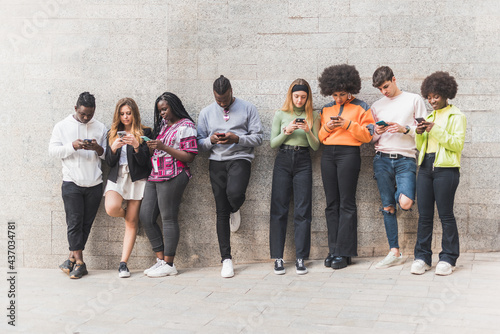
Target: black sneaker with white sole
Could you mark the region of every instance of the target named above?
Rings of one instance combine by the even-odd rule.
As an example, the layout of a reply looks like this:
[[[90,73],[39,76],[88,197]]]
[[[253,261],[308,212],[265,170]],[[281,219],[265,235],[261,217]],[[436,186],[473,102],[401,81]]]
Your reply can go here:
[[[274,273],[278,275],[286,274],[285,273],[284,263],[283,259],[279,258],[280,259],[276,259],[274,263]]]
[[[131,275],[126,263],[127,262],[120,262],[119,269],[118,268],[119,273],[119,277],[122,278],[127,278]]]
[[[300,275],[307,274],[308,271],[304,264],[304,263],[303,259],[297,259],[296,262],[296,273]]]

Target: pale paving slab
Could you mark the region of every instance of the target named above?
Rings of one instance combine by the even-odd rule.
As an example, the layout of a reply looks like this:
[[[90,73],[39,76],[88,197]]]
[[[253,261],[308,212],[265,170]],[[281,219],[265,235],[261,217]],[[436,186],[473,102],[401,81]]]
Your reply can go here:
[[[148,278],[139,271],[134,271],[131,279],[119,279],[115,270],[93,271],[81,280],[73,280],[57,269],[21,268],[18,274],[17,326],[14,332],[37,333],[253,333],[395,333],[494,333],[498,331],[500,293],[497,289],[500,279],[496,273],[500,265],[499,253],[481,253],[460,257],[458,270],[448,278],[434,275],[434,269],[420,276],[409,274],[410,260],[401,266],[382,270],[373,269],[379,258],[361,258],[344,270],[333,270],[323,267],[322,261],[308,261],[309,274],[300,276],[290,269],[282,276],[272,274],[272,262],[236,265],[236,276],[231,279],[220,278],[220,267],[183,269],[178,276],[155,279]],[[0,332],[14,329],[2,323]]]

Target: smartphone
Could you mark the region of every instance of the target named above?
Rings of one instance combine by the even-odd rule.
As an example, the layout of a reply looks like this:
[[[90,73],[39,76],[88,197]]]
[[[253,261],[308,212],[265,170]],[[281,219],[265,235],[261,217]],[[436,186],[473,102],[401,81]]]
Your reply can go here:
[[[125,136],[126,136],[126,131],[117,131],[118,136],[121,138]]]
[[[419,124],[425,121],[425,118],[421,117],[418,117],[414,119],[419,123]]]
[[[379,121],[377,121],[376,124],[380,126],[388,126],[390,125],[385,122],[386,121],[381,120]]]
[[[84,139],[83,142],[84,140],[84,144],[88,145],[92,144],[92,139]]]
[[[305,118],[296,118],[295,121],[295,123],[304,123],[305,122]]]
[[[146,136],[140,136],[140,138],[147,142],[151,140],[151,139]]]
[[[225,137],[225,133],[215,133],[215,135],[219,138]]]
[[[333,120],[339,120],[339,116],[331,116],[330,119]]]

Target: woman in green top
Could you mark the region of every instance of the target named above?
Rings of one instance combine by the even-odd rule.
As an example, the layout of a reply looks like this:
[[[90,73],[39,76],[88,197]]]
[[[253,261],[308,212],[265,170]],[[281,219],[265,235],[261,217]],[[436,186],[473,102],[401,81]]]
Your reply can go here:
[[[294,206],[294,216],[296,259],[296,274],[306,274],[307,270],[303,260],[309,258],[311,233],[312,207],[312,168],[309,147],[316,151],[319,147],[318,133],[320,126],[320,116],[313,111],[311,90],[307,81],[302,79],[296,79],[289,87],[286,100],[281,110],[276,111],[273,121],[270,143],[272,148],[279,148],[274,165],[273,175],[270,220],[270,248],[271,258],[275,259],[274,274],[284,274],[283,256],[291,191],[293,190]]]
[[[419,213],[417,240],[414,252],[415,259],[411,267],[411,274],[422,274],[431,268],[432,254],[431,250],[434,214],[434,205],[436,204],[442,227],[442,247],[435,273],[439,275],[449,275],[454,271],[459,252],[459,238],[457,225],[453,210],[455,193],[459,183],[460,171],[459,173],[461,153],[463,149],[466,129],[466,116],[456,107],[448,103],[448,99],[453,99],[457,91],[457,84],[454,78],[446,72],[435,72],[424,80],[421,87],[422,96],[428,100],[434,111],[418,124],[416,131],[416,146],[420,153],[418,161],[420,167],[417,180],[417,201]]]

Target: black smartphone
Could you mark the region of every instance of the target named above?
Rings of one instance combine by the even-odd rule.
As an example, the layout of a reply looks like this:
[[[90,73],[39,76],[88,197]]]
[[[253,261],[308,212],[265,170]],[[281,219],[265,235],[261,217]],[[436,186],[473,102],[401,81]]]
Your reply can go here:
[[[333,120],[339,120],[339,116],[331,116],[330,119]]]
[[[419,124],[425,121],[426,120],[422,117],[418,117],[414,119],[419,123]]]
[[[92,144],[92,139],[85,139],[83,140],[85,145],[89,145]]]
[[[296,118],[295,121],[295,123],[304,123],[305,121],[305,119],[303,118]]]

